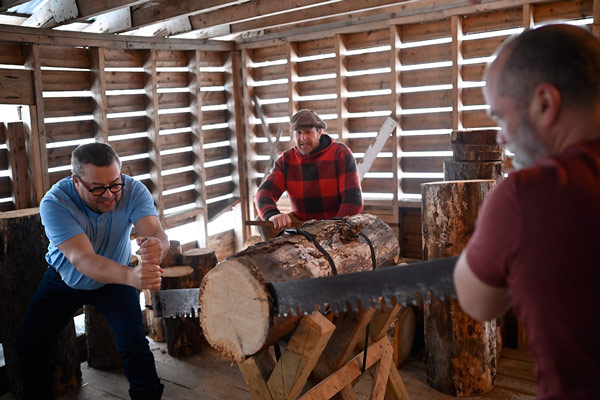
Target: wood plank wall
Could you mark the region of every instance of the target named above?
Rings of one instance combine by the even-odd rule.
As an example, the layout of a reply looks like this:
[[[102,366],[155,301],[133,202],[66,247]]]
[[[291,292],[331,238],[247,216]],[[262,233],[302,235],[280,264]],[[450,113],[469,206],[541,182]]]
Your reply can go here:
[[[497,47],[511,35],[523,28],[551,21],[575,20],[590,25],[594,7],[593,0],[576,1],[556,1],[534,5],[521,3],[508,9],[448,16],[438,20],[387,26],[363,32],[323,36],[317,39],[287,41],[266,47],[248,46],[242,50],[248,120],[248,176],[250,194],[255,193],[268,161],[269,146],[252,102],[255,97],[269,123],[269,131],[274,136],[280,126],[285,130],[278,148],[279,152],[293,146],[289,132],[289,118],[297,109],[308,108],[317,111],[328,124],[328,132],[339,141],[346,143],[359,160],[388,115],[399,121],[399,127],[389,140],[362,182],[365,201],[365,210],[399,226],[398,235],[404,257],[422,258],[420,224],[420,184],[443,179],[443,160],[451,155],[449,135],[453,129],[492,129],[497,125],[488,115],[482,93],[484,67]],[[287,206],[285,199],[280,202],[284,210]]]
[[[232,178],[237,149],[232,144],[236,135],[232,102],[236,88],[231,82],[231,51],[139,49],[133,50],[106,47],[59,46],[0,42],[2,95],[1,104],[21,104],[30,114],[26,125],[36,126],[35,136],[20,123],[0,124],[0,169],[5,171],[0,180],[0,211],[38,205],[42,195],[57,181],[70,174],[70,154],[78,144],[88,141],[109,142],[118,152],[123,162],[123,172],[142,181],[153,194],[163,225],[168,229],[193,223],[198,236],[191,246],[206,246],[208,241],[207,224],[239,202],[238,184]],[[32,158],[39,160],[36,166],[31,164],[27,175],[27,157],[24,161],[25,175],[18,182],[15,166],[17,145],[26,155],[24,142],[26,135]],[[29,187],[28,177],[31,182],[40,182],[36,197],[16,190],[24,184]],[[212,239],[232,238],[233,226],[230,233]]]
[[[396,226],[403,256],[421,258],[420,207],[420,183],[443,179],[442,160],[450,155],[449,134],[452,129],[482,129],[496,126],[486,113],[481,89],[483,68],[497,46],[518,29],[552,21],[572,20],[591,24],[595,33],[600,30],[591,18],[600,12],[600,0],[541,1],[506,1],[506,9],[487,11],[483,5],[453,12],[394,19],[393,23],[355,29],[349,33],[244,44],[237,48],[175,41],[93,36],[74,33],[56,33],[56,39],[15,28],[0,37],[0,104],[21,104],[24,124],[0,124],[0,211],[35,206],[52,184],[70,173],[70,153],[82,140],[111,142],[123,159],[123,171],[141,180],[151,190],[167,229],[194,223],[198,233],[196,245],[217,247],[220,259],[240,248],[244,220],[254,218],[253,196],[267,166],[269,147],[252,100],[256,98],[273,136],[280,126],[285,130],[278,147],[279,153],[292,145],[288,128],[289,115],[302,108],[313,108],[328,122],[330,134],[350,147],[359,161],[387,115],[400,123],[362,183],[365,194],[365,209]],[[216,235],[208,235],[207,224],[233,208],[237,213],[236,226]],[[21,167],[26,158],[27,169]]]

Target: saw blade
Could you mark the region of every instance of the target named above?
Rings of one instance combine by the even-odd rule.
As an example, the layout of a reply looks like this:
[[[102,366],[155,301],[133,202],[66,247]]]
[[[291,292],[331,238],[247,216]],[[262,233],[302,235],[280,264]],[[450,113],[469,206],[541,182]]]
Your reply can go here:
[[[275,304],[275,312],[280,316],[284,316],[314,313],[316,309],[329,310],[336,313],[369,308],[379,308],[382,300],[390,307],[394,301],[402,305],[416,304],[420,296],[426,296],[431,293],[438,299],[452,298],[456,297],[453,280],[453,271],[458,257],[450,257],[404,265],[387,267],[379,269],[339,275],[269,283],[268,287]]]
[[[199,288],[193,288],[189,289],[176,289],[162,290],[154,292],[153,309],[155,317],[173,318],[178,317],[197,317],[200,309],[199,300]]]

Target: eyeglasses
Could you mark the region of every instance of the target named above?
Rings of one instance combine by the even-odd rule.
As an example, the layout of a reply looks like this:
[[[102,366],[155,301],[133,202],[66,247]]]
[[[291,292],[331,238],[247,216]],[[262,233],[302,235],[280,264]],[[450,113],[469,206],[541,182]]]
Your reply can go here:
[[[108,189],[113,194],[117,193],[121,191],[125,185],[124,180],[122,173],[121,175],[120,173],[121,183],[117,183],[109,186],[101,186],[92,188],[87,185],[78,175],[75,175],[82,184],[92,195],[97,197],[102,196]]]

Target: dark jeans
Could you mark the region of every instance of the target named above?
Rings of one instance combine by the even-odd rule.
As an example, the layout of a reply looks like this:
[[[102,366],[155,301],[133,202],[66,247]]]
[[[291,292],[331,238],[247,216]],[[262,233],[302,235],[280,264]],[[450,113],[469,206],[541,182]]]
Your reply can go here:
[[[124,373],[130,384],[130,396],[134,399],[160,399],[163,387],[157,375],[153,355],[150,350],[144,332],[138,294],[135,288],[126,285],[108,284],[94,290],[80,290],[71,288],[64,283],[57,272],[49,267],[29,304],[16,338],[16,349],[19,362],[19,373],[25,387],[24,394],[26,399],[52,399],[51,347],[57,336],[81,306],[86,304],[93,305],[103,314],[115,334],[117,349],[122,359]]]

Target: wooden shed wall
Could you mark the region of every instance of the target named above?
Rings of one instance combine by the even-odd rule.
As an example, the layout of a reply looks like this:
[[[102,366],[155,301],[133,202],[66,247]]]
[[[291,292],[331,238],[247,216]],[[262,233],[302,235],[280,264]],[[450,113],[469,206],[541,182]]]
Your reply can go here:
[[[97,36],[90,34],[54,31],[47,35],[37,35],[33,29],[0,26],[0,104],[22,104],[25,124],[0,124],[0,211],[37,205],[44,192],[56,181],[69,174],[69,152],[84,140],[101,140],[112,144],[123,158],[124,172],[138,178],[152,191],[167,229],[195,222],[200,233],[197,244],[218,246],[222,258],[241,245],[243,221],[255,217],[252,198],[267,166],[269,148],[256,107],[264,114],[273,136],[281,126],[284,132],[278,150],[282,151],[292,146],[287,125],[289,116],[301,108],[313,108],[327,121],[331,135],[348,145],[359,160],[388,115],[399,121],[399,128],[394,132],[363,181],[365,209],[396,227],[404,257],[421,258],[420,183],[443,179],[442,161],[450,155],[449,134],[452,129],[494,128],[495,124],[487,115],[481,90],[483,68],[498,45],[519,29],[551,21],[572,20],[598,27],[592,17],[600,12],[599,0],[522,2],[506,0],[441,12],[389,16],[387,21],[341,28],[336,32],[241,44],[223,43],[209,45],[200,41]],[[234,228],[211,238],[206,232],[207,223],[233,207],[239,214]]]
[[[508,2],[503,9],[479,11],[477,7],[446,14],[441,18],[427,15],[405,18],[408,22],[382,24],[376,29],[341,34],[321,35],[307,39],[291,38],[267,47],[247,45],[242,51],[248,121],[249,149],[248,171],[250,193],[254,193],[263,176],[268,160],[269,146],[253,101],[257,102],[266,118],[272,136],[281,126],[285,131],[277,150],[282,151],[292,146],[287,118],[301,108],[311,108],[318,112],[328,124],[328,132],[338,140],[348,145],[359,162],[385,119],[390,116],[398,122],[398,126],[362,182],[365,201],[365,212],[376,214],[386,221],[399,227],[397,231],[403,256],[422,258],[420,216],[420,184],[443,179],[443,160],[451,155],[449,135],[453,129],[487,129],[496,127],[496,123],[489,117],[482,93],[484,67],[500,44],[514,33],[541,23],[570,20],[591,25],[594,8],[598,10],[598,2],[583,0],[535,3]]]

